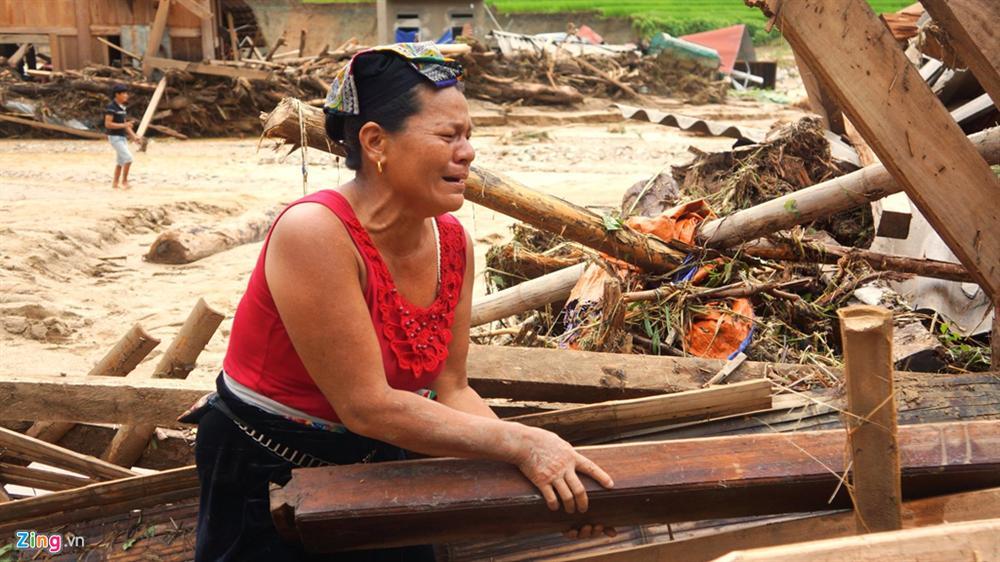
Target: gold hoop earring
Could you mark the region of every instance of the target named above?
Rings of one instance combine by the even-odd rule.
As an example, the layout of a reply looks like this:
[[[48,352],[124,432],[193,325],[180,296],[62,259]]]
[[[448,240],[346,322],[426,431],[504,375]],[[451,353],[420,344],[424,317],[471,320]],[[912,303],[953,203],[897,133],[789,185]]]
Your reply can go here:
[[[383,165],[381,160],[377,161],[377,167],[379,175],[382,175],[383,173]]]

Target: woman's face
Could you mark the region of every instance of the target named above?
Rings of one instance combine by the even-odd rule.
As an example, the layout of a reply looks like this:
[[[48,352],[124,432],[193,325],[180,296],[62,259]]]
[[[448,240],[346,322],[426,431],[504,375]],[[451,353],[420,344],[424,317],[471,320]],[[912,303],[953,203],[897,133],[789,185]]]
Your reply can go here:
[[[464,201],[465,181],[476,153],[469,141],[472,128],[467,102],[463,94],[455,87],[436,89],[421,87],[416,93],[420,111],[407,119],[402,130],[387,135],[383,159],[383,178],[396,192],[409,200],[416,211],[428,217],[459,209]]]

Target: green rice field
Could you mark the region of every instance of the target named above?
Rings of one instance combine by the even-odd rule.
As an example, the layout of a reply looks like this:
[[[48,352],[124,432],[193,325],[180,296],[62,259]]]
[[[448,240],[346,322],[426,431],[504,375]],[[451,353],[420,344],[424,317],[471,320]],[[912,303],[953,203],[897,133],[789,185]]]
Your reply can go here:
[[[522,12],[539,13],[596,11],[607,17],[630,17],[637,31],[644,37],[663,31],[676,36],[741,23],[748,24],[756,42],[765,42],[777,36],[777,31],[767,34],[763,33],[766,21],[759,9],[750,9],[741,0],[519,0],[487,0],[490,6],[501,13],[511,13]],[[896,11],[913,3],[913,0],[868,0],[876,13]],[[350,1],[346,0],[303,0],[310,3],[328,3]]]

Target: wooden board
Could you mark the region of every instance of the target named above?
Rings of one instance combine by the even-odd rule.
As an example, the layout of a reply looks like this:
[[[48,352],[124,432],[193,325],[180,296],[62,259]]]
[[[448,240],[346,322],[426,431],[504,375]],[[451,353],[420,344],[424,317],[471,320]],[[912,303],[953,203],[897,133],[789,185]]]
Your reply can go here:
[[[776,15],[777,24],[793,48],[822,79],[879,158],[980,286],[994,299],[1000,297],[1000,188],[1000,181],[969,141],[951,116],[898,47],[891,34],[863,0],[842,0],[836,7],[822,0],[803,0],[782,3],[777,0],[749,0],[752,4],[765,6],[765,11]]]
[[[197,74],[202,74],[220,76],[235,78],[243,77],[249,80],[266,80],[270,74],[266,71],[244,68],[237,68],[224,66],[190,62],[156,57],[146,57],[143,61],[149,64],[151,68],[170,69],[178,69]]]
[[[89,519],[98,516],[106,516],[118,513],[128,513],[135,509],[198,496],[199,487],[197,473],[194,465],[141,476],[135,476],[10,502],[0,505],[0,532],[5,534],[19,528],[33,528],[42,529]]]
[[[980,562],[986,560],[1000,560],[1000,518],[979,521],[945,524],[930,527],[785,545],[732,553],[718,558],[715,562],[799,562],[805,560],[812,562],[839,562],[847,560],[854,562],[883,562],[889,560],[896,562]]]
[[[5,121],[31,127],[55,131],[89,139],[103,139],[107,136],[93,131],[82,130],[69,127],[5,115],[0,114],[0,121]]]
[[[994,0],[922,0],[923,4],[935,23],[947,33],[953,47],[995,103],[1000,109],[1000,31],[997,26],[1000,21],[1000,4]]]
[[[580,443],[588,439],[635,431],[655,426],[716,418],[768,409],[771,407],[771,383],[766,380],[755,380],[671,394],[627,400],[607,402],[549,412],[516,416],[508,420],[552,431],[571,443]]]
[[[271,509],[278,528],[287,538],[301,541],[308,550],[319,552],[348,548],[446,542],[452,540],[562,531],[579,524],[599,522],[606,525],[680,521],[826,509],[847,505],[847,493],[842,487],[829,504],[845,466],[843,430],[685,440],[644,444],[580,448],[581,452],[603,467],[615,480],[615,488],[606,491],[586,478],[591,508],[585,515],[548,511],[540,494],[511,464],[480,460],[436,459],[294,470],[290,483],[271,492]],[[913,498],[1000,485],[1000,424],[992,422],[947,423],[902,427],[899,437],[905,494]]]
[[[717,530],[693,538],[679,537],[675,540],[633,547],[561,557],[561,562],[706,562],[733,551],[792,543],[807,537],[815,540],[855,535],[853,515],[847,511],[833,513],[809,516],[784,521],[751,523],[748,527],[738,528],[734,525],[723,525],[708,531]],[[903,528],[910,528],[1000,517],[1000,487],[986,490],[941,496],[905,502],[903,506]]]

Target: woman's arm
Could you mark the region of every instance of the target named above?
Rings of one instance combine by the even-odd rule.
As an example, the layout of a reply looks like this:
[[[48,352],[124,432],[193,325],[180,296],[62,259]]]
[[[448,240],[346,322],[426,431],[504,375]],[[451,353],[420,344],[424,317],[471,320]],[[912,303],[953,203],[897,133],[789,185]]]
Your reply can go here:
[[[513,463],[538,487],[551,509],[557,509],[560,497],[568,511],[587,510],[587,495],[576,471],[587,474],[605,486],[613,486],[610,477],[595,464],[575,451],[570,445],[551,432],[480,415],[466,413],[408,392],[393,389],[387,385],[379,346],[361,288],[360,260],[349,236],[337,217],[320,205],[306,203],[290,208],[274,228],[265,257],[265,275],[280,315],[294,347],[315,382],[337,412],[342,422],[353,432],[426,455],[486,458]]]
[[[441,373],[431,387],[438,395],[438,401],[454,409],[471,414],[491,418],[498,418],[477,392],[468,385],[467,374],[467,361],[475,269],[473,241],[466,231],[466,266],[464,275],[462,292],[456,309],[452,327],[452,339],[450,344],[448,357]]]

